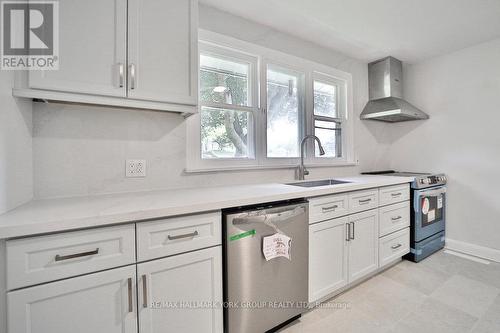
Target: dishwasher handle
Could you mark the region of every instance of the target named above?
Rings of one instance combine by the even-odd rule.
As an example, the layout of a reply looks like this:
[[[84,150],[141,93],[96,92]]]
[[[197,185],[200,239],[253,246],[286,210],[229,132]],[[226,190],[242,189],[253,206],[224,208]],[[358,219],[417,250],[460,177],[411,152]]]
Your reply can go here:
[[[299,206],[292,209],[274,213],[267,213],[264,211],[258,213],[252,212],[241,214],[232,221],[233,225],[239,225],[255,223],[267,223],[271,222],[273,223],[280,222],[288,220],[305,213],[306,209],[304,206]]]

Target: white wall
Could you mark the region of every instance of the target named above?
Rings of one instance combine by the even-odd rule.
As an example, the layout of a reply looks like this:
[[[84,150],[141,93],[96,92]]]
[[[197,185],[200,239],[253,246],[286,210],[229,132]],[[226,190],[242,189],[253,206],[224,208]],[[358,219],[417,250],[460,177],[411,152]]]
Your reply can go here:
[[[405,68],[405,97],[430,115],[430,120],[418,122],[402,123],[391,126],[392,144],[389,156],[392,168],[404,170],[444,172],[449,176],[447,238],[454,240],[500,250],[500,89],[500,38],[491,42],[482,44]]]
[[[184,174],[186,154],[186,133],[184,119],[175,114],[96,107],[49,104],[35,104],[34,109],[34,132],[35,198],[42,198],[60,196],[88,195],[104,193],[153,189],[267,182],[285,182],[293,179],[294,171],[290,169],[210,173],[206,174]],[[389,146],[389,138],[382,124],[359,122],[359,114],[367,100],[367,71],[366,64],[310,43],[297,39],[262,26],[208,7],[200,6],[200,28],[230,35],[237,38],[322,63],[353,74],[354,90],[355,132],[355,149],[362,169],[386,168],[389,162],[383,157]],[[125,179],[125,160],[129,158],[147,159],[147,177],[143,179]],[[336,168],[313,168],[310,177],[340,176],[357,173],[361,167],[340,167]]]
[[[11,71],[1,71],[0,74],[0,214],[17,206],[31,199],[33,195],[33,174],[32,151],[32,109],[31,102],[12,98],[12,88],[14,73]]]

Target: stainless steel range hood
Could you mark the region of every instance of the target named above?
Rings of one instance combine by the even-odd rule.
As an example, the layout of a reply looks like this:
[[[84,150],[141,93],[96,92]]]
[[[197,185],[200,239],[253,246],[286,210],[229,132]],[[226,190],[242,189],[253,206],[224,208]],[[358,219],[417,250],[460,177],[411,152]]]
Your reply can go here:
[[[360,118],[368,120],[375,120],[387,122],[399,122],[404,121],[428,119],[428,115],[403,99],[402,62],[392,57],[388,57],[368,64],[369,80],[369,100],[362,112]]]

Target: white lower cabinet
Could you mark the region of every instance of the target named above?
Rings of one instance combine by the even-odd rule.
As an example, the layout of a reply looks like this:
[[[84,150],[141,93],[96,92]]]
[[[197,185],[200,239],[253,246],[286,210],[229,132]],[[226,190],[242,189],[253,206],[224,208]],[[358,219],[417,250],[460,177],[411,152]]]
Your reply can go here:
[[[317,301],[331,294],[350,283],[359,279],[378,269],[378,211],[377,209],[345,217],[334,219],[310,225],[309,234],[309,302]]]
[[[319,197],[308,199],[311,206],[309,221],[309,282],[308,299],[310,303],[321,301],[348,286],[374,273],[396,261],[409,252],[409,245],[410,203],[406,200],[409,196],[409,187],[408,184],[376,189]],[[340,217],[331,212],[341,206],[342,213],[348,216]],[[379,197],[383,198],[384,207],[380,207]]]
[[[348,268],[349,274],[349,283],[350,283],[363,277],[372,272],[376,271],[378,267],[378,209],[368,211],[349,216],[350,231]]]
[[[223,313],[220,307],[212,307],[212,303],[222,303],[222,259],[221,246],[219,246],[142,263],[137,265],[138,280],[139,318],[139,333],[163,333],[167,332],[184,333],[221,333],[223,329]]]
[[[347,244],[347,229],[348,217],[329,220],[324,222],[311,225],[309,231],[309,302],[313,302],[322,298],[341,288],[347,284],[348,275],[347,268],[348,249]]]
[[[8,318],[8,333],[130,333],[137,332],[136,299],[135,295],[136,273],[136,265],[124,267],[78,277],[10,292],[7,295]]]
[[[381,268],[387,265],[401,257],[410,252],[410,232],[409,228],[405,228],[401,230],[380,238],[379,247],[379,262]]]

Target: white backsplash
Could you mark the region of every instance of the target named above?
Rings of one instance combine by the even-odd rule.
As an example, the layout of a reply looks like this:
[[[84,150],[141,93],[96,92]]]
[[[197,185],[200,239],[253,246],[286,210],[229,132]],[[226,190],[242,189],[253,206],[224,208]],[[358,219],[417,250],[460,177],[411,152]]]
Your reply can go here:
[[[270,182],[284,182],[292,180],[294,176],[294,169],[279,169],[244,171],[233,171],[193,174],[184,174],[186,155],[186,138],[185,121],[181,116],[173,113],[116,109],[111,108],[37,103],[33,114],[34,130],[33,144],[35,172],[35,197],[40,198],[157,189],[208,186]],[[363,145],[357,144],[357,151],[361,163],[372,165],[383,163],[378,158],[384,151],[371,134],[358,122],[357,131],[361,133],[355,137],[365,137]],[[125,163],[126,159],[143,159],[147,161],[147,178],[125,178]],[[311,168],[311,177],[351,175],[358,172],[359,167],[339,167],[335,168]]]

